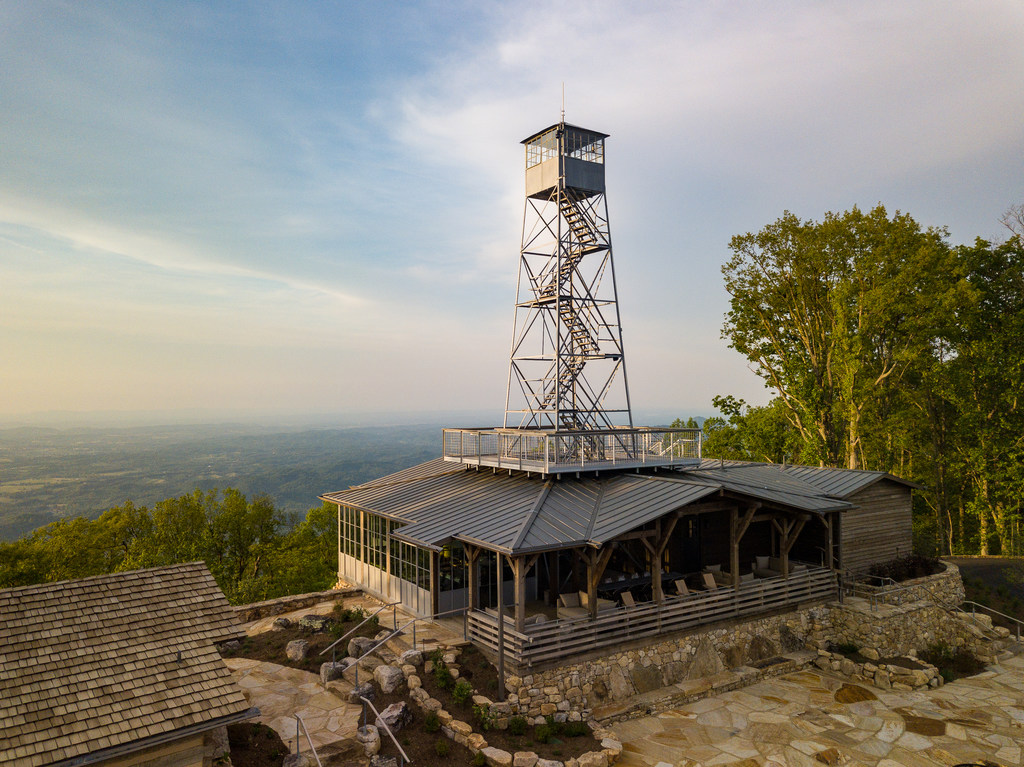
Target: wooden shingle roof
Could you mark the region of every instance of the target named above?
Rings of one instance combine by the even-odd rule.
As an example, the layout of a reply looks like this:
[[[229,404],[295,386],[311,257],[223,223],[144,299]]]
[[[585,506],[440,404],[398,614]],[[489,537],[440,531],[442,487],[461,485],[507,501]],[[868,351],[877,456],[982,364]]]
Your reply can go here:
[[[196,731],[217,720],[244,718],[250,707],[213,644],[243,635],[224,596],[203,563],[197,562],[18,588],[0,590],[0,764],[30,767],[67,762],[86,763],[102,753],[117,754],[181,730]]]

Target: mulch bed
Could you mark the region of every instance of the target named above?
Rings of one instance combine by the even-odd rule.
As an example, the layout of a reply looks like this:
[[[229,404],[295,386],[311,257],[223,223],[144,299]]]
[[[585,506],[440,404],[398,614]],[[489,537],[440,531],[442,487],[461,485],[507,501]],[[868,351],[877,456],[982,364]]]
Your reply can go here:
[[[278,734],[268,726],[256,723],[238,723],[227,726],[231,760],[234,767],[281,767],[284,758],[288,753],[288,749]]]
[[[513,753],[517,751],[534,751],[540,758],[563,761],[572,756],[577,756],[588,751],[601,751],[600,741],[595,739],[589,726],[584,723],[548,723],[546,731],[540,728],[546,726],[527,725],[522,735],[513,735],[509,730],[483,729],[480,719],[475,716],[471,698],[462,703],[456,701],[451,688],[442,688],[433,674],[420,673],[420,677],[425,691],[442,703],[442,707],[455,717],[468,723],[487,740],[488,745]],[[469,645],[463,647],[457,659],[460,675],[483,695],[491,697],[497,693],[497,671],[475,647]],[[547,737],[548,742],[542,742]]]
[[[406,702],[412,715],[412,721],[396,734],[397,740],[413,764],[428,765],[446,764],[455,767],[471,767],[474,763],[474,755],[469,749],[450,740],[439,731],[428,732],[426,726],[426,713],[408,699],[404,686],[399,692],[384,695],[375,683],[375,693],[373,704],[379,712],[392,703]],[[399,753],[394,744],[385,732],[381,729],[381,755],[399,757]],[[440,742],[446,744],[447,750],[445,756],[440,756],[437,749]],[[367,721],[372,724],[376,718],[371,710],[366,707]],[[362,717],[359,724],[363,724]]]
[[[296,622],[288,629],[270,630],[243,639],[239,648],[233,651],[221,651],[222,657],[239,657],[270,662],[318,674],[321,664],[332,659],[330,652],[321,657],[320,652],[360,623],[366,617],[354,611],[345,611],[339,604],[329,617],[332,621],[327,630],[319,632],[300,627]],[[303,639],[310,643],[306,659],[299,661],[289,660],[285,652],[287,644],[295,639]],[[375,620],[370,620],[352,635],[373,637],[382,629]],[[336,648],[338,660],[346,656],[348,639]]]

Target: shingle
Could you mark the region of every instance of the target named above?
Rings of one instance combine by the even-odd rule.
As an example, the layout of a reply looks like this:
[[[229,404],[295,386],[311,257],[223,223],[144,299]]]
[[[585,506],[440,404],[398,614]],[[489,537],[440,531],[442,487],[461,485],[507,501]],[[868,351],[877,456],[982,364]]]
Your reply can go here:
[[[105,747],[129,743],[149,734],[161,734],[249,709],[248,705],[213,644],[242,635],[233,612],[203,562],[171,566],[0,591],[0,759],[0,763],[26,766],[76,758]],[[177,724],[151,717],[151,703],[159,701],[162,708],[191,705]],[[187,647],[182,665],[176,662],[176,648]]]

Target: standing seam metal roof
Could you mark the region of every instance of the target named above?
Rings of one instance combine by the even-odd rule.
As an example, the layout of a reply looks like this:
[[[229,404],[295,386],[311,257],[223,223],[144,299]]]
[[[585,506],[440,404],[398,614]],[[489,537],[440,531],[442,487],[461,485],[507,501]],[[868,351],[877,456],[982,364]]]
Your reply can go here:
[[[739,462],[705,461],[701,466],[664,471],[654,474],[614,473],[595,478],[561,478],[557,480],[456,466],[439,459],[349,489],[320,496],[323,500],[362,509],[404,523],[394,534],[401,540],[435,549],[455,538],[511,553],[548,550],[578,545],[597,546],[675,510],[722,491],[798,511],[818,513],[849,509],[853,505],[832,493],[849,494],[885,476],[875,472],[857,472]]]

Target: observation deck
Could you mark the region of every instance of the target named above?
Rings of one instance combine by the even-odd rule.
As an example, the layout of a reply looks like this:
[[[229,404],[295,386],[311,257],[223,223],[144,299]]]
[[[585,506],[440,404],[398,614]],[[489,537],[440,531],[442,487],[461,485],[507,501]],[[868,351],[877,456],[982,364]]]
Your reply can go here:
[[[698,465],[701,460],[701,430],[692,428],[625,427],[601,430],[568,431],[504,428],[443,428],[443,459],[451,462],[544,474],[617,470],[647,467]]]

